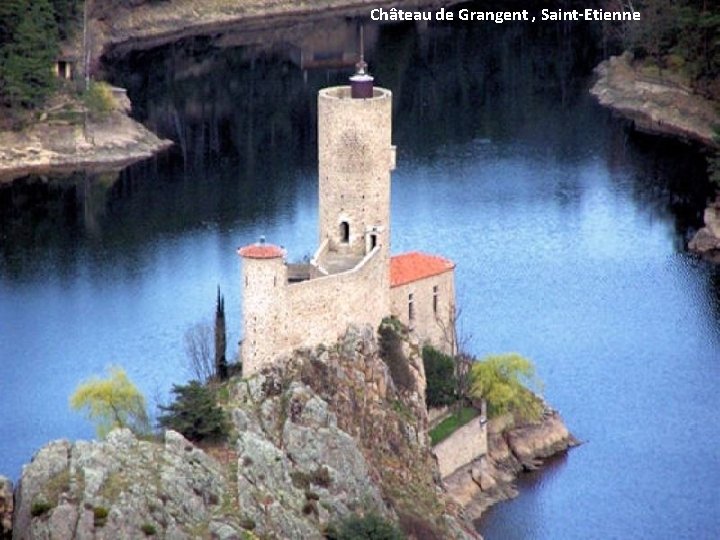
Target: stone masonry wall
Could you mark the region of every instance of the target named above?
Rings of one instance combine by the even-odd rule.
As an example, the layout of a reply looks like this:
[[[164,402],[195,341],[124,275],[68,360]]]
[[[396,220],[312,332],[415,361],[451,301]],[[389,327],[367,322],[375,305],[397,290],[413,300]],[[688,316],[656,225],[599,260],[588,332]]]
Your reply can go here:
[[[450,353],[448,330],[452,319],[451,312],[455,302],[454,277],[454,271],[448,271],[441,274],[395,287],[390,290],[391,312],[396,317],[404,324],[415,331],[420,343],[429,342],[443,352]],[[409,294],[413,294],[414,316],[413,322],[409,317]],[[433,308],[433,289],[436,285],[438,289],[437,311]]]
[[[439,471],[443,479],[461,467],[470,463],[479,457],[487,453],[487,437],[486,424],[481,423],[479,416],[456,431],[449,437],[436,445],[433,449],[438,461]]]
[[[391,129],[392,93],[387,89],[375,88],[373,99],[351,99],[349,86],[327,88],[320,91],[318,98],[319,209],[320,243],[328,237],[331,250],[346,250],[359,255],[366,253],[366,235],[374,228],[379,243],[389,252],[390,248],[390,171],[395,167],[395,150],[391,143]],[[350,231],[349,243],[343,242],[341,236],[341,222],[348,222]]]
[[[244,288],[244,334],[242,353],[244,375],[251,375],[280,355],[290,353],[297,348],[333,343],[346,331],[349,324],[371,324],[375,329],[390,311],[389,292],[389,266],[382,250],[378,247],[366,257],[358,267],[346,272],[295,283],[287,283],[286,276],[282,272],[282,259],[267,261],[244,260],[245,269],[244,273],[248,278],[248,286]],[[259,286],[252,287],[253,279]]]

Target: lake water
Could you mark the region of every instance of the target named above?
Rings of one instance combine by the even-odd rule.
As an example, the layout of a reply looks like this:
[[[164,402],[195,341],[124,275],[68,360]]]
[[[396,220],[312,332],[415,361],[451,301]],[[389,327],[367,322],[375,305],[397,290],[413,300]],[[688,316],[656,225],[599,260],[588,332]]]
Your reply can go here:
[[[535,361],[548,400],[560,410],[572,431],[587,443],[520,480],[521,497],[491,509],[477,526],[487,539],[628,538],[720,538],[720,421],[720,272],[686,253],[685,240],[699,224],[707,190],[702,159],[689,147],[630,134],[587,95],[590,69],[598,57],[594,38],[580,26],[446,24],[427,28],[404,25],[366,28],[369,62],[378,83],[394,91],[394,140],[399,150],[392,188],[393,251],[416,249],[439,253],[456,260],[462,330],[474,355],[516,350]],[[138,119],[179,144],[170,153],[119,172],[24,178],[0,189],[0,472],[15,477],[34,451],[50,438],[92,438],[92,426],[68,409],[67,400],[77,383],[116,363],[123,366],[152,402],[189,377],[184,361],[183,334],[192,324],[212,318],[216,286],[225,292],[231,353],[238,347],[241,304],[236,247],[265,237],[288,248],[289,259],[300,259],[315,249],[317,228],[316,93],[319,87],[342,82],[349,71],[337,68],[352,49],[352,22],[341,20],[278,32],[263,45],[243,46],[237,35],[189,39],[168,47],[111,60],[110,79],[128,88]]]

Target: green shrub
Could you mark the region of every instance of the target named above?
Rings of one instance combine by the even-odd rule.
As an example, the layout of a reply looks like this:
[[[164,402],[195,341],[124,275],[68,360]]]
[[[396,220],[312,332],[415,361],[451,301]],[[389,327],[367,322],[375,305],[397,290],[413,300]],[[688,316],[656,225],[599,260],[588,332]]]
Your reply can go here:
[[[154,536],[157,532],[156,527],[153,525],[149,523],[144,523],[141,527],[142,532],[147,536]]]
[[[112,88],[109,84],[102,82],[92,82],[89,89],[84,96],[85,104],[91,116],[97,118],[102,118],[108,114],[116,108],[116,103],[112,92]]]
[[[324,466],[318,466],[312,473],[310,480],[312,484],[327,488],[331,485],[332,481],[328,468]]]
[[[194,442],[220,440],[228,437],[229,427],[225,412],[217,404],[214,392],[209,388],[196,381],[192,381],[186,385],[173,385],[172,392],[176,397],[172,405],[159,407],[164,413],[157,418],[161,427],[178,431],[189,440]]]
[[[53,508],[52,504],[44,500],[37,500],[32,503],[31,508],[31,516],[36,517],[40,516],[46,513]]]
[[[390,323],[386,318],[381,325],[378,331],[379,335],[380,356],[384,360],[388,367],[395,386],[400,390],[406,390],[411,391],[415,390],[415,379],[411,373],[408,360],[403,351],[403,339],[401,331],[398,327],[399,322],[393,322],[397,319],[389,319]]]
[[[440,407],[452,404],[456,401],[455,390],[455,366],[453,358],[441,352],[430,346],[424,346],[422,350],[422,355],[427,383],[426,392],[426,403],[428,407]]]
[[[340,523],[330,526],[326,532],[327,539],[335,540],[404,540],[405,536],[394,524],[382,517],[374,513],[369,513],[361,517],[353,514],[343,519]]]
[[[94,525],[96,527],[103,527],[106,523],[109,512],[107,508],[100,506],[93,509]]]

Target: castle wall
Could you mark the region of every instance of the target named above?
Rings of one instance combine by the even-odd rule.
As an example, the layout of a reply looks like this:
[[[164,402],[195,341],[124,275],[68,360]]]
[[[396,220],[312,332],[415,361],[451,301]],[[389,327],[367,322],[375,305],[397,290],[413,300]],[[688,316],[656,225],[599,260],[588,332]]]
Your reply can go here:
[[[428,342],[445,353],[451,353],[449,329],[451,328],[452,310],[455,306],[454,271],[448,271],[443,273],[394,287],[390,289],[391,314],[398,318],[401,322],[413,330],[421,343]],[[410,320],[409,299],[409,294],[413,294],[413,306],[414,318]],[[434,305],[434,287],[437,287],[437,310]]]
[[[372,99],[351,99],[349,86],[322,89],[318,96],[319,205],[319,219],[320,243],[329,238],[331,250],[362,255],[368,252],[368,234],[376,234],[378,242],[389,254],[390,246],[390,172],[395,168],[395,149],[391,143],[391,126],[392,96],[391,91],[375,87]],[[349,241],[344,242],[342,222],[349,224]]]
[[[313,347],[321,343],[334,344],[346,330],[348,325],[368,323],[376,327],[389,312],[389,270],[380,248],[376,248],[355,268],[349,271],[295,283],[282,282],[282,287],[272,286],[272,269],[262,275],[252,274],[262,279],[264,286],[245,291],[245,302],[249,303],[245,309],[245,328],[242,352],[244,376],[251,375],[278,356],[302,347]],[[244,264],[252,266],[258,263],[245,258]]]

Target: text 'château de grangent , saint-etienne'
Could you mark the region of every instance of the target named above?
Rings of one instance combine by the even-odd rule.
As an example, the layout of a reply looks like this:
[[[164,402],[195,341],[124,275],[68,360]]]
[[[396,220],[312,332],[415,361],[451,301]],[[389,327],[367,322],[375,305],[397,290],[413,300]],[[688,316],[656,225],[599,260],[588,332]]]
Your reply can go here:
[[[538,18],[527,10],[501,12],[497,11],[475,11],[464,8],[454,12],[442,8],[437,11],[414,11],[392,8],[388,9],[380,8],[370,10],[370,18],[374,21],[472,21],[500,23],[514,21],[536,22]],[[641,15],[639,11],[608,11],[588,8],[583,10],[542,9],[539,15],[539,21],[641,21]]]

